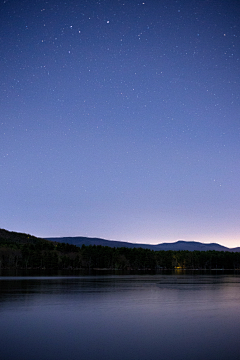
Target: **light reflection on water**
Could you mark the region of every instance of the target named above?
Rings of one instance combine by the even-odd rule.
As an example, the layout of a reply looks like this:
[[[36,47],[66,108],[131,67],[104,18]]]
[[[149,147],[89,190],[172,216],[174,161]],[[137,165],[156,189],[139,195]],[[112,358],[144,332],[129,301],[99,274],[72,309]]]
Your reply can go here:
[[[240,359],[240,348],[238,341],[240,334],[240,276],[222,275],[201,275],[197,276],[185,275],[105,275],[97,276],[0,277],[0,316],[1,320],[0,335],[1,359],[30,359],[70,359],[100,360],[104,359],[125,360],[178,359],[219,359]]]

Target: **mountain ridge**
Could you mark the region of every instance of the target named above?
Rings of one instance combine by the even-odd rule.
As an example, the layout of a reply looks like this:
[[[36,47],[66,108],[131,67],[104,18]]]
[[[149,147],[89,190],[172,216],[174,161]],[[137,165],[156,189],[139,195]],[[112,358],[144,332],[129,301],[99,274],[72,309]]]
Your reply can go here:
[[[179,251],[183,250],[192,251],[206,251],[210,250],[221,251],[236,252],[240,252],[240,247],[231,248],[221,245],[217,243],[203,243],[195,241],[189,241],[179,240],[175,242],[171,243],[163,242],[165,243],[155,244],[133,243],[130,242],[113,240],[108,240],[100,238],[92,237],[75,236],[73,237],[54,237],[42,238],[34,236],[29,234],[5,230],[0,228],[0,239],[4,239],[8,241],[18,242],[23,243],[37,243],[40,241],[46,241],[64,243],[80,247],[83,245],[87,246],[92,245],[97,245],[120,248],[118,247],[135,248],[140,248],[153,250],[158,251],[162,250],[167,251],[171,250],[174,251]]]
[[[165,270],[181,269],[212,270],[224,269],[233,270],[240,270],[240,248],[231,249],[215,243],[211,244],[205,244],[197,242],[188,242],[181,240],[174,243],[164,243],[155,245],[114,241],[97,238],[78,237],[48,238],[49,239],[40,238],[27,234],[0,229],[0,269],[48,270],[46,269],[69,270],[88,270],[88,274],[91,269],[100,270]],[[101,246],[88,246],[90,245],[103,245]]]
[[[166,251],[171,250],[176,251],[180,250],[197,251],[205,251],[212,250],[219,251],[240,252],[240,247],[233,248],[229,248],[224,246],[217,243],[211,243],[207,244],[195,241],[189,241],[179,240],[175,242],[171,243],[162,243],[154,245],[150,244],[134,243],[122,241],[101,239],[101,238],[76,236],[74,237],[56,237],[44,238],[47,240],[52,241],[63,242],[74,245],[79,246],[86,245],[84,246],[93,245],[97,245],[113,247],[117,247],[140,248],[149,249],[157,251],[164,250]]]

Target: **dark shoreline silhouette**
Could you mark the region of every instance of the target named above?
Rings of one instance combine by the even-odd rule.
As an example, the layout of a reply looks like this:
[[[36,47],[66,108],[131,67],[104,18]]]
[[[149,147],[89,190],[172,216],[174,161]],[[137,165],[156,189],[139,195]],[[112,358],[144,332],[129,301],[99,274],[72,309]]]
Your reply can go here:
[[[149,245],[155,248],[144,248],[139,244],[123,243],[122,247],[110,246],[105,246],[94,244],[85,245],[84,243],[78,246],[65,242],[60,242],[64,239],[67,241],[72,238],[63,238],[41,239],[28,234],[18,233],[0,229],[0,269],[44,269],[55,270],[72,269],[88,270],[92,269],[119,270],[149,270],[153,271],[160,270],[185,269],[213,270],[231,269],[236,270],[240,269],[240,252],[229,250],[225,251],[207,250],[205,246],[205,251],[193,250],[168,250],[162,249],[158,250],[158,246],[163,245],[181,246],[189,243],[180,241],[176,243],[171,244]],[[91,241],[96,241],[100,240],[107,244],[113,245],[115,242],[99,239],[89,239]],[[209,246],[219,244],[201,244]],[[190,242],[191,246],[199,243]],[[89,238],[81,238],[85,241]]]

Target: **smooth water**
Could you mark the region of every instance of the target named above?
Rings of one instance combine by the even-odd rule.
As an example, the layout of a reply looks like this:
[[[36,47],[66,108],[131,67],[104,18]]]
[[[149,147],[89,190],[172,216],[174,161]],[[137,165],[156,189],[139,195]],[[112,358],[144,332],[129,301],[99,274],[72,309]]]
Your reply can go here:
[[[5,360],[41,360],[70,360],[74,359],[95,360],[135,360],[168,359],[201,360],[240,359],[240,275],[233,275],[107,275],[103,276],[85,276],[71,277],[67,276],[45,277],[0,277],[0,359]]]

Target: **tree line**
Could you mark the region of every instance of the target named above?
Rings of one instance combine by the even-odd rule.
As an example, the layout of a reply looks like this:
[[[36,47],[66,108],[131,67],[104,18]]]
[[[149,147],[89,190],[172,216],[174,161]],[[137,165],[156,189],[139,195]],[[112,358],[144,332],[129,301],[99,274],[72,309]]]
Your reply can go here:
[[[156,251],[148,249],[138,248],[114,248],[98,245],[93,245],[78,247],[70,244],[53,242],[30,237],[28,241],[23,242],[0,238],[0,268],[5,269],[90,269],[133,270],[186,269],[200,269],[204,270],[217,269],[240,269],[240,253],[236,252],[210,251]]]

